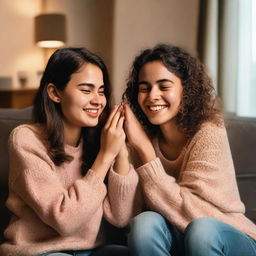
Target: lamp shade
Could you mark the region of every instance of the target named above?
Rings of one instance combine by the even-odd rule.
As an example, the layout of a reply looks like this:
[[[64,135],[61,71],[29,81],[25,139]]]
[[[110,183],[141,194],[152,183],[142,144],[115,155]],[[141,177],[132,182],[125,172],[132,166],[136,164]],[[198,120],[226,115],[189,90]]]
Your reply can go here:
[[[64,14],[42,14],[35,17],[35,41],[38,46],[46,48],[56,48],[60,47],[64,45],[66,41],[66,19]]]

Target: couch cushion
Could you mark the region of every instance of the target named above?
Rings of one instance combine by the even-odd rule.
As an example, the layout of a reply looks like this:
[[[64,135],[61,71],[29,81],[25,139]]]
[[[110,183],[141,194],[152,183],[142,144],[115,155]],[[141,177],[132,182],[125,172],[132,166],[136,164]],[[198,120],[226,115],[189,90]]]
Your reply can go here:
[[[237,177],[238,187],[240,192],[241,200],[245,203],[246,207],[246,215],[252,220],[256,223],[256,199],[255,201],[256,194],[256,118],[244,118],[240,117],[238,118],[234,117],[234,118],[229,117],[227,120],[227,129],[231,150],[235,168]]]
[[[0,109],[0,167],[0,207],[1,211],[0,234],[0,244],[3,240],[3,231],[8,222],[10,215],[6,207],[5,206],[5,202],[7,198],[8,194],[8,164],[9,160],[8,153],[8,139],[9,135],[13,128],[21,124],[30,122],[32,114],[32,106],[24,109]]]
[[[28,123],[31,119],[32,115],[32,107],[28,107],[21,110],[19,109],[0,109],[0,156],[1,154],[0,163],[0,186],[5,185],[7,185],[5,181],[8,174],[8,146],[7,148],[8,142],[8,138],[11,131],[17,126],[24,123]]]

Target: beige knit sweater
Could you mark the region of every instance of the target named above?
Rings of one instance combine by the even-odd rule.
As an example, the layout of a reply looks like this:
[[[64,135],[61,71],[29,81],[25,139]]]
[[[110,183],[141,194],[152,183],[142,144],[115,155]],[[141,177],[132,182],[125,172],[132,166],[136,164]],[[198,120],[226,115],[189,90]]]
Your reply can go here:
[[[91,249],[104,243],[105,234],[101,224],[103,215],[113,224],[121,226],[127,223],[131,217],[132,212],[127,211],[123,214],[123,208],[119,203],[123,201],[132,206],[135,191],[138,181],[135,171],[131,170],[127,176],[119,176],[111,170],[109,174],[109,180],[115,180],[115,185],[107,195],[106,186],[102,180],[92,169],[83,177],[81,173],[82,142],[78,147],[65,146],[66,152],[74,157],[73,161],[56,167],[49,157],[42,141],[42,128],[38,125],[21,125],[12,132],[9,139],[10,166],[9,183],[9,196],[6,205],[13,214],[11,221],[5,232],[6,242],[0,246],[0,256],[24,256],[33,255],[54,250],[79,249]]]
[[[140,184],[147,209],[160,213],[171,223],[178,227],[183,232],[188,224],[194,219],[202,217],[210,217],[215,218],[231,225],[255,239],[256,239],[256,225],[244,216],[245,208],[243,203],[241,202],[237,186],[232,158],[225,128],[209,123],[205,123],[182,151],[176,160],[170,161],[164,157],[159,148],[158,141],[154,141],[155,150],[158,157],[150,162],[143,165],[136,169],[139,176]],[[136,205],[139,200],[139,192],[133,208],[144,207]],[[133,164],[138,165],[137,160]]]

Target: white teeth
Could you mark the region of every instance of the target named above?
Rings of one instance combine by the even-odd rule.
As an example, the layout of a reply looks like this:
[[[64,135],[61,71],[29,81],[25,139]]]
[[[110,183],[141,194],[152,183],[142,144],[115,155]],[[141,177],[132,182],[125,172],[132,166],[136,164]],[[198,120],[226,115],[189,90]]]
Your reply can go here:
[[[158,106],[149,106],[149,109],[153,111],[158,111],[163,109],[167,107],[167,106],[160,105]]]
[[[99,111],[96,109],[83,109],[87,112],[92,113],[97,113]]]

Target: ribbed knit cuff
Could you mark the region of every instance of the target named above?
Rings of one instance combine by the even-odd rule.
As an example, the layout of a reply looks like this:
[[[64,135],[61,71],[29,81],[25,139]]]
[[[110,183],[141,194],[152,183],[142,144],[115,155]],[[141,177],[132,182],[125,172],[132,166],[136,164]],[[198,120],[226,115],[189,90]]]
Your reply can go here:
[[[128,188],[132,186],[137,185],[138,181],[138,176],[132,165],[130,164],[129,172],[125,175],[121,175],[114,171],[113,166],[113,164],[110,169],[109,174],[108,180],[110,185],[113,186],[119,187]]]
[[[143,181],[147,181],[151,180],[151,181],[155,182],[162,179],[166,174],[166,173],[159,158],[158,157],[145,164],[136,169],[140,177]]]

